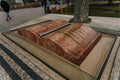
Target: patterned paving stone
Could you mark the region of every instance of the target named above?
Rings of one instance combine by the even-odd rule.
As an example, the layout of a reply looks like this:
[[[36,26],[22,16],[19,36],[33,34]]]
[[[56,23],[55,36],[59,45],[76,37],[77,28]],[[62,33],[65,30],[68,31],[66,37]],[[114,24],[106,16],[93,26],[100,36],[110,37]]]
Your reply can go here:
[[[55,73],[51,70],[49,69],[39,61],[35,59],[34,61],[34,57],[33,57],[28,53],[19,47],[11,41],[0,34],[0,44],[4,44],[2,45],[4,46],[8,49],[17,57],[21,60],[28,66],[36,73],[44,80],[56,80],[58,77],[58,80],[64,80],[64,78],[60,77],[61,76]],[[1,54],[0,55],[5,58],[7,63],[9,63],[9,64],[13,69],[15,72],[19,74],[19,75],[22,79],[23,80],[31,80],[31,77],[22,69],[20,65],[16,64],[16,62],[12,59],[14,58],[11,58],[8,56],[7,55],[4,51],[0,49],[0,53],[3,53]],[[38,62],[40,63],[37,63]]]
[[[10,58],[4,51],[0,49],[0,53],[2,54],[0,54],[6,61],[14,71],[18,74],[20,75],[18,76],[20,76],[22,80],[32,80],[32,79],[20,66],[13,61],[14,60]]]
[[[120,80],[120,46],[116,56],[115,63],[114,63],[111,75],[110,80]]]
[[[13,54],[14,52],[16,56],[20,59],[26,64],[36,73],[43,79],[45,80],[49,80],[51,77],[39,68],[34,64],[27,59],[26,57],[19,53],[20,52],[15,51],[15,49],[11,48],[10,45],[9,45],[6,43],[0,40],[1,43],[3,44],[12,51],[13,51]],[[0,57],[1,55],[4,59],[16,73],[20,75],[18,76],[20,76],[22,80],[32,80],[32,78],[27,74],[25,70],[22,69],[20,65],[19,65],[14,61],[12,57],[10,58],[4,51],[0,49]]]
[[[0,80],[12,80],[8,74],[0,64]]]

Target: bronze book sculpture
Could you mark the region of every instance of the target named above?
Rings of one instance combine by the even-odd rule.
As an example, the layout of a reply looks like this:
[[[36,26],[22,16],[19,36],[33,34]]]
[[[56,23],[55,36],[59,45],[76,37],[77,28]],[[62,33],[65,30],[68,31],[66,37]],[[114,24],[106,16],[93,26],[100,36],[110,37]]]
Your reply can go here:
[[[67,25],[67,27],[62,28],[58,30],[52,32],[44,36],[40,36],[40,34],[46,33],[45,32],[55,28],[59,28],[58,27],[66,24],[69,23],[63,20],[53,20],[55,21],[50,21],[38,24],[31,26],[18,30],[18,33],[21,35],[43,47],[68,60],[71,62],[75,63],[76,65],[80,65],[84,59],[85,59],[92,49],[97,43],[101,38],[102,34],[98,32],[97,32],[91,28],[82,24],[78,23],[73,23],[69,25]]]

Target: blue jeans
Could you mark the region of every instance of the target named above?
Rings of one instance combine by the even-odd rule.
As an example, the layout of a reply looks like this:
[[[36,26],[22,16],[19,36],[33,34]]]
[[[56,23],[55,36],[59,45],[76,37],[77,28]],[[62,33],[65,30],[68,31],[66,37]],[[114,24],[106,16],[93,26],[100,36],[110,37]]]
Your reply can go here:
[[[45,7],[44,10],[45,8],[45,13],[49,13],[50,11],[50,7]]]

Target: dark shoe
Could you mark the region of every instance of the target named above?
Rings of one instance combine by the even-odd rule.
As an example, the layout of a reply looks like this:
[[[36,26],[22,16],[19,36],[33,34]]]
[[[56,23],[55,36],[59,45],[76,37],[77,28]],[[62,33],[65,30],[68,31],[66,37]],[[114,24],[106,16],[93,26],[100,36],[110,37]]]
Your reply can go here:
[[[9,21],[9,19],[5,19],[8,21]]]
[[[9,17],[10,20],[13,18]]]
[[[11,20],[12,19],[9,15],[8,19]]]

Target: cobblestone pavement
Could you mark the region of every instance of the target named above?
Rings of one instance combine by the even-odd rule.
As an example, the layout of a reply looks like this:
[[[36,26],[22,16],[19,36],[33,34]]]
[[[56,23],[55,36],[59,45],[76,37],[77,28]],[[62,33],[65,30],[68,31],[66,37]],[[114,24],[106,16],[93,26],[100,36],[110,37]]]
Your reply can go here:
[[[9,43],[4,40],[5,38],[3,39],[2,35],[0,39],[0,44],[3,44],[3,46],[5,46],[7,49],[9,49],[12,53],[14,53],[15,56],[16,56],[16,58],[17,58],[23,61],[23,63],[27,64],[27,65],[25,65],[26,66],[28,65],[31,69],[35,71],[35,73],[36,73],[41,76],[43,79],[49,80],[51,77],[36,66],[36,65],[30,61],[29,59],[26,58],[24,55],[21,54],[22,53],[17,50],[14,48],[11,47],[11,45]],[[7,64],[10,66],[6,66],[8,68],[11,67],[12,69],[11,70],[8,70],[12,72],[13,69],[15,71],[14,74],[16,73],[16,74],[19,74],[19,76],[22,80],[32,80],[32,79],[30,75],[28,75],[29,73],[25,72],[24,68],[22,66],[24,66],[24,65],[21,66],[21,65],[19,65],[19,63],[18,63],[10,56],[11,55],[5,54],[8,53],[5,51],[3,50],[3,48],[0,48],[0,56],[2,58],[5,60],[4,62],[6,61]],[[9,72],[6,73],[3,69],[4,67],[2,68],[1,66],[0,67],[2,68],[3,71],[3,73],[1,71],[2,74],[0,79],[2,79],[3,76],[2,76],[3,74],[6,74],[6,76],[8,76],[8,77],[5,77],[5,78],[8,78],[7,80],[11,79],[11,78],[10,78],[11,76],[15,76],[15,75],[12,75],[13,73],[9,73]],[[1,62],[1,64],[6,65],[4,63]],[[8,73],[9,73],[10,77],[8,76]],[[16,80],[12,77],[12,79]],[[6,80],[6,79],[3,79]],[[6,69],[5,69],[7,71]],[[43,74],[41,75],[41,74]],[[2,38],[2,39],[1,38]],[[18,48],[17,48],[18,49]],[[13,56],[13,55],[12,55]],[[21,62],[22,63],[22,62]],[[28,68],[27,68],[28,69]],[[30,71],[30,70],[29,71]],[[32,71],[31,71],[32,72]],[[33,74],[34,75],[34,74]],[[34,78],[33,79],[34,79]]]
[[[116,58],[112,71],[110,80],[120,80],[120,47],[117,55]]]
[[[6,38],[2,35],[0,33],[0,65],[1,63],[0,68],[0,80],[43,80],[41,79],[46,80],[55,80],[53,79],[63,80],[63,78],[56,73],[51,70],[39,61],[35,61],[36,59],[27,52],[22,49],[11,41]],[[18,77],[21,79],[16,79],[16,77]],[[39,63],[37,62],[40,62],[40,65],[38,65]]]

